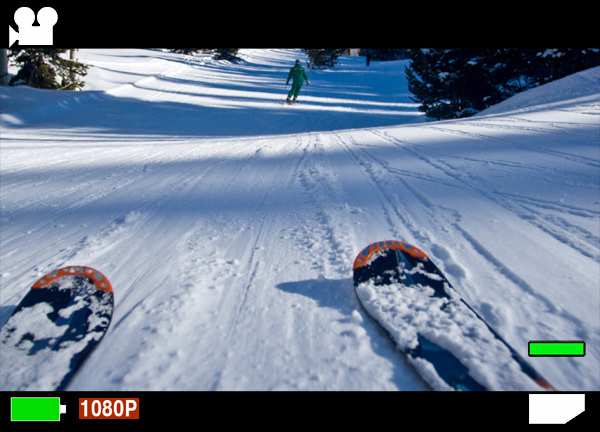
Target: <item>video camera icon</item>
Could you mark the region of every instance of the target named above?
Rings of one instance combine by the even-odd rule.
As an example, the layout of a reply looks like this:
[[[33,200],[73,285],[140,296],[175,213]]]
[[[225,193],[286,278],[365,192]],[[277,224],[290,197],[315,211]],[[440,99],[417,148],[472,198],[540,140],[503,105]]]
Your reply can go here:
[[[36,15],[33,10],[28,7],[19,7],[14,14],[14,19],[19,31],[15,31],[9,24],[9,48],[18,40],[20,46],[25,45],[53,45],[53,28],[58,20],[58,15],[55,9],[51,7],[45,7],[40,9],[37,14],[38,27],[33,25],[36,19]]]

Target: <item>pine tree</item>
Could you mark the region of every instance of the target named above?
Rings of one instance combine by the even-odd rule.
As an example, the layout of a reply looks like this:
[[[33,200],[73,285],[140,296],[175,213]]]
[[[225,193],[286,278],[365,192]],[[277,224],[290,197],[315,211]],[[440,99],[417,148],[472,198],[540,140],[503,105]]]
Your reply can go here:
[[[168,50],[174,53],[178,53],[188,55],[192,55],[196,53],[197,52],[203,50],[200,48],[174,48],[172,49]]]
[[[16,64],[20,66],[18,73],[10,80],[10,85],[22,83],[33,87],[51,89],[75,90],[83,87],[84,83],[81,78],[87,74],[87,66],[73,59],[66,59],[64,57],[69,49],[39,48],[31,48],[29,49],[18,49],[12,50],[12,55]]]
[[[226,60],[236,62],[240,60],[238,56],[239,48],[174,48],[169,50],[174,53],[178,53],[188,55],[193,55],[197,52],[212,53],[214,58],[218,60]]]
[[[484,76],[481,60],[483,50],[461,49],[436,49],[410,49],[411,65],[406,71],[410,91],[415,95],[415,100],[421,103],[420,109],[425,112],[431,117],[438,119],[443,118],[462,117],[473,114],[484,107],[483,99],[495,99],[495,90],[490,86],[488,77]]]
[[[338,57],[343,54],[346,48],[328,48],[322,49],[307,48],[303,49],[309,58],[310,66],[312,68],[330,68],[335,66],[337,62]]]
[[[531,59],[528,63],[529,67],[528,74],[537,85],[558,79],[584,69],[600,65],[600,48],[537,48],[528,50]]]
[[[362,56],[370,55],[372,60],[383,61],[396,60],[408,58],[408,50],[403,48],[399,49],[387,48],[361,48],[359,54]]]
[[[239,48],[216,48],[218,49],[214,49],[214,58],[218,60],[226,60],[234,62],[236,62],[240,60],[237,56],[238,52],[239,52]]]
[[[526,49],[496,48],[488,49],[409,49],[411,64],[406,73],[409,84],[409,89],[415,96],[414,100],[421,103],[420,109],[433,118],[440,119],[470,116],[519,92],[587,68],[600,65],[600,49],[594,48],[586,49],[576,48],[562,49],[530,48]]]

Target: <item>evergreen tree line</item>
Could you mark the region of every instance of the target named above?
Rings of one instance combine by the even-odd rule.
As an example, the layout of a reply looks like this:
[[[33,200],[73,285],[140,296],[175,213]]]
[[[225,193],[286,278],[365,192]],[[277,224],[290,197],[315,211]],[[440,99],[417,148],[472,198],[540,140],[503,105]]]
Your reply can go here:
[[[2,81],[10,85],[26,85],[37,88],[73,90],[81,89],[85,84],[83,80],[89,67],[77,61],[74,54],[76,49],[34,48],[21,49],[17,48],[8,51],[8,56],[19,68],[17,74],[8,80],[6,76],[0,77]],[[214,58],[232,61],[237,61],[238,48],[197,49],[193,48],[177,48],[170,51],[187,54],[193,54],[199,51],[213,54]],[[5,70],[8,59],[2,58],[3,66],[2,75],[6,74]],[[6,51],[2,51],[2,56],[6,56]]]
[[[397,49],[389,48],[361,48],[358,55],[365,56],[370,56],[371,60],[380,61],[384,61],[404,59],[408,58],[408,49],[404,48]]]
[[[213,57],[218,60],[226,60],[235,62],[239,60],[238,54],[239,48],[175,48],[170,50],[171,52],[184,54],[188,55],[192,55],[198,52],[208,53],[213,54]]]
[[[373,60],[382,61],[402,59],[411,59],[410,65],[406,69],[406,74],[409,84],[409,89],[414,96],[413,100],[420,103],[420,110],[426,113],[430,118],[441,119],[467,117],[510,97],[517,93],[546,83],[585,69],[600,65],[600,48],[491,48],[475,49],[455,48],[449,49],[361,48],[359,54]],[[335,66],[339,56],[346,52],[346,48],[335,48],[317,49],[303,49],[308,56],[310,68],[329,68]]]
[[[333,68],[337,63],[338,57],[348,52],[349,48],[304,48],[303,50],[306,54],[309,60],[309,64],[311,68]],[[402,49],[380,48],[359,48],[359,55],[364,56],[370,56],[370,60],[385,61],[403,59],[408,58],[408,50],[403,48]]]
[[[600,48],[484,48],[480,49],[462,48],[391,49],[361,48],[360,55],[369,55],[371,60],[393,60],[408,57],[411,61],[406,70],[406,76],[415,101],[420,103],[420,110],[432,118],[439,119],[457,118],[470,116],[519,92],[563,77],[581,70],[600,65]],[[75,90],[83,87],[87,66],[77,61],[74,55],[75,49],[36,48],[24,49],[8,50],[9,55],[19,67],[18,73],[10,79],[9,85],[24,84],[37,88]],[[335,66],[339,57],[347,52],[348,48],[304,48],[311,68],[329,68]],[[212,53],[214,58],[237,62],[238,48],[177,48],[169,51],[192,55],[197,52]],[[6,50],[2,50],[3,62],[2,74],[6,75],[5,66]]]
[[[432,48],[430,49],[408,49],[408,55],[411,61],[406,71],[410,91],[414,96],[414,100],[420,103],[420,110],[432,118],[439,119],[458,118],[472,115],[517,93],[528,89],[588,68],[600,65],[600,48],[535,48],[446,49]]]
[[[310,68],[322,69],[323,68],[330,68],[335,66],[337,62],[339,56],[343,54],[348,49],[342,48],[324,48],[320,49],[308,48],[303,49],[308,58]]]

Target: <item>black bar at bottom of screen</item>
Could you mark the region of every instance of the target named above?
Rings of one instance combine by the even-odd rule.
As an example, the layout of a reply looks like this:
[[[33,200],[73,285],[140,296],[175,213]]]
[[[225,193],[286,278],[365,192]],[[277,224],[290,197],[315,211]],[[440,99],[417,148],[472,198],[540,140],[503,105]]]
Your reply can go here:
[[[528,424],[528,402],[530,393],[524,392],[301,392],[185,392],[84,391],[80,392],[0,392],[0,430],[37,430],[120,431],[151,430],[159,425],[217,424],[221,427],[238,425],[240,421],[246,426],[299,427],[327,426],[344,427],[366,426],[370,430],[394,422],[427,426],[515,426]],[[66,412],[60,415],[60,421],[11,421],[11,397],[60,397],[60,404],[66,405]],[[600,399],[598,392],[586,392],[586,411],[569,422],[575,425],[598,421],[598,406]]]

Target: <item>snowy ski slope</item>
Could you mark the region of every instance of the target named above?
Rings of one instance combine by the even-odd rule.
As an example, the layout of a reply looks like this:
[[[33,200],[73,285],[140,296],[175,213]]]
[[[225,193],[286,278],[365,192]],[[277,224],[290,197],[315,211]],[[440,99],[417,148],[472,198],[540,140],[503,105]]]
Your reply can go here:
[[[367,70],[360,59],[345,58],[335,71],[309,72],[312,86],[303,89],[298,106],[284,106],[286,71],[300,52],[291,50],[244,50],[241,65],[150,50],[91,50],[80,52],[82,60],[92,65],[86,92],[56,92],[22,88],[0,88],[0,326],[36,278],[53,268],[76,264],[93,266],[109,276],[115,289],[115,312],[109,333],[72,382],[71,389],[309,389],[418,390],[426,388],[384,334],[360,308],[352,289],[351,266],[355,254],[372,240],[403,239],[427,250],[465,299],[523,354],[530,339],[585,339],[589,351],[584,359],[535,359],[531,363],[560,390],[600,388],[600,67],[519,95],[471,119],[427,123],[409,97],[401,63],[375,63]]]

